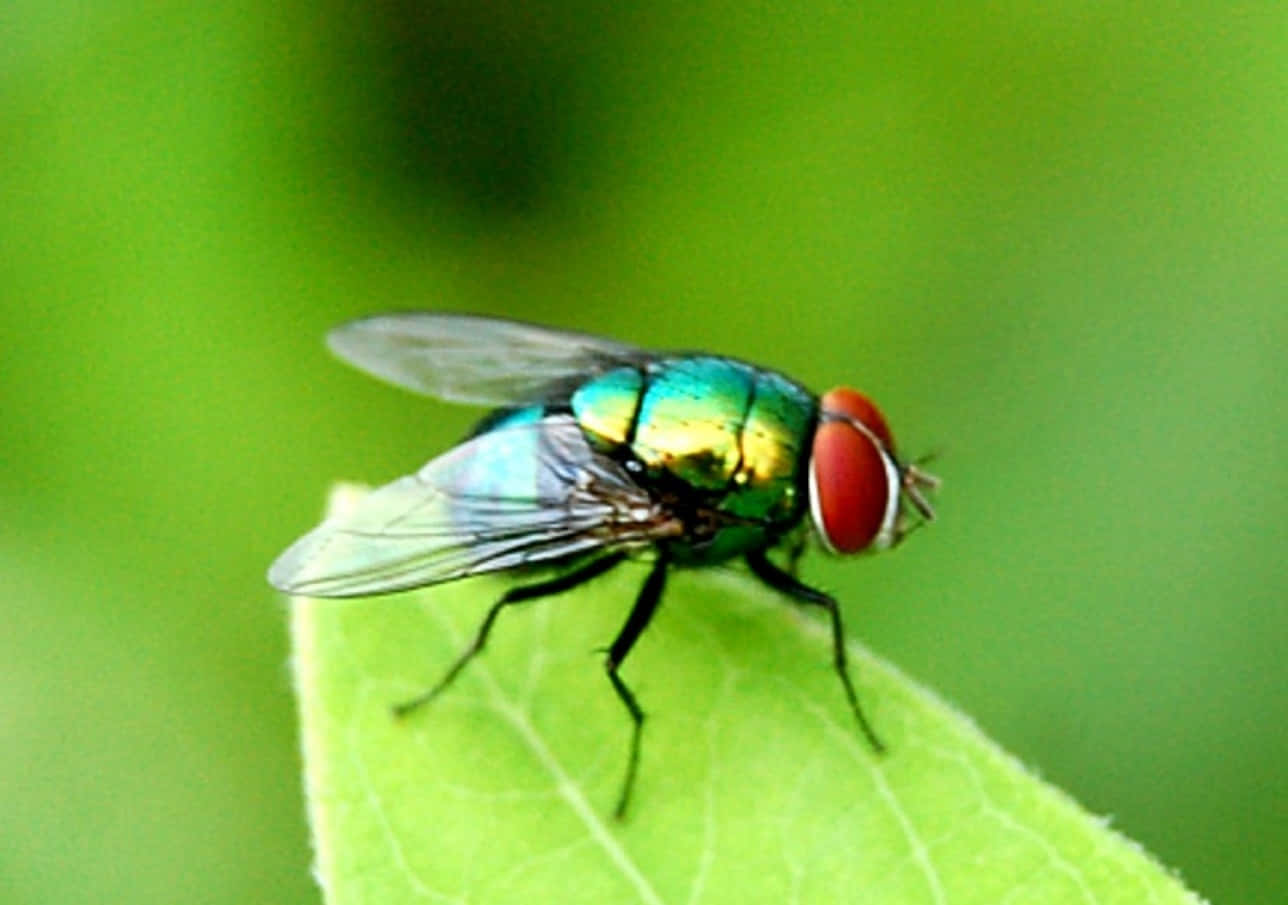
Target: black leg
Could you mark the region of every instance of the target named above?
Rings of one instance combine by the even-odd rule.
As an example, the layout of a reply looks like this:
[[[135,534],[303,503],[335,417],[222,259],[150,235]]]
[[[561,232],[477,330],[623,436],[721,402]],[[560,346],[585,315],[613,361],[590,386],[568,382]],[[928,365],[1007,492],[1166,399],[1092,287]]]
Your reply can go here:
[[[749,553],[746,560],[753,573],[768,585],[800,604],[823,607],[828,613],[831,621],[834,668],[843,686],[847,698],[861,730],[876,753],[883,753],[885,748],[862,713],[848,670],[842,623],[838,605],[834,598],[804,584],[772,563],[762,550]]]
[[[665,582],[668,561],[665,552],[660,552],[629,614],[627,620],[608,650],[605,667],[609,679],[632,719],[633,726],[626,774],[614,815],[618,820],[624,817],[632,789],[638,765],[640,744],[645,716],[634,695],[618,674],[619,668],[648,624],[660,601]]]
[[[786,572],[793,578],[797,578],[799,562],[805,552],[806,544],[806,534],[802,531],[798,531],[787,547],[786,558]]]
[[[403,717],[431,701],[449,686],[467,664],[471,660],[483,650],[496,617],[503,608],[509,605],[560,593],[584,583],[606,572],[623,561],[627,555],[623,552],[615,552],[585,564],[576,569],[541,582],[510,589],[489,609],[472,642],[458,658],[439,682],[423,694],[394,707],[395,717]]]

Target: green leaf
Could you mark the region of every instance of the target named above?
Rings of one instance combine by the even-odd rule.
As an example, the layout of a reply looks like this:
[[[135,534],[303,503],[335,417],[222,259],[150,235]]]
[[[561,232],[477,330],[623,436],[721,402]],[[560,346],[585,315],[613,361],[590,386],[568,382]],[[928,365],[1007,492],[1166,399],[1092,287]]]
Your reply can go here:
[[[301,712],[307,796],[319,881],[330,904],[415,902],[530,903],[935,903],[1196,903],[1201,901],[1133,843],[1032,774],[981,734],[968,719],[854,643],[849,646],[864,708],[890,750],[875,756],[856,730],[831,666],[824,625],[732,569],[675,573],[655,620],[622,672],[648,714],[638,780],[626,820],[610,817],[626,761],[630,722],[602,673],[600,650],[614,636],[646,572],[635,562],[572,592],[504,611],[486,650],[444,695],[404,720],[394,719],[390,706],[414,696],[442,675],[509,580],[480,578],[393,597],[346,601],[292,600],[295,677]]]

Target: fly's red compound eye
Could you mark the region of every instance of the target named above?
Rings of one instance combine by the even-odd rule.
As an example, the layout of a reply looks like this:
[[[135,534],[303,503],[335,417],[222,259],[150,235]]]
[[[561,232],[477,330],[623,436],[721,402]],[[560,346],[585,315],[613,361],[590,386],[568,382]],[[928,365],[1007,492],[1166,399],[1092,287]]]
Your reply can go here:
[[[897,467],[892,457],[893,440],[884,418],[873,403],[857,391],[842,388],[828,392],[821,400],[822,418],[814,436],[810,466],[810,494],[812,518],[820,538],[833,552],[854,553],[873,545],[883,547],[891,544],[898,507],[900,481]]]
[[[841,387],[830,390],[821,397],[820,404],[825,417],[829,415],[853,419],[864,425],[876,436],[889,452],[893,454],[895,446],[892,434],[883,415],[874,403],[865,395],[851,388]]]

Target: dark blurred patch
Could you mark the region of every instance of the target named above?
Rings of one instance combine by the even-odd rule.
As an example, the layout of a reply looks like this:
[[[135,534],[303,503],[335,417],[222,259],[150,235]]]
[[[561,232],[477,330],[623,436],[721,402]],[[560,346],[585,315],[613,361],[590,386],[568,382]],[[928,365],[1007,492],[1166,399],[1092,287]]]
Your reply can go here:
[[[605,28],[576,3],[545,9],[516,0],[481,3],[471,0],[418,3],[407,0],[381,0],[356,10],[349,8],[332,19],[340,52],[334,85],[344,108],[334,121],[339,145],[352,150],[355,173],[381,182],[399,202],[414,205],[440,198],[460,207],[462,214],[490,219],[529,214],[556,201],[584,162],[593,131],[594,104],[589,102],[605,48]]]

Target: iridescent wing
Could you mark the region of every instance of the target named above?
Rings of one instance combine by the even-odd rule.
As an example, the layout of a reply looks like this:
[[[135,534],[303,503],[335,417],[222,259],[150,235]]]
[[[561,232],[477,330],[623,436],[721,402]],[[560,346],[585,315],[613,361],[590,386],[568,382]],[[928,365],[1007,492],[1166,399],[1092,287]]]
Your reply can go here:
[[[555,415],[506,426],[477,436],[428,463],[423,469],[375,490],[345,514],[328,519],[285,551],[269,570],[268,581],[282,591],[303,596],[338,597],[359,596],[403,590],[472,575],[564,558],[598,549],[631,547],[680,533],[680,525],[631,479],[623,466],[593,451],[571,415]]]
[[[635,347],[577,332],[556,330],[520,322],[469,315],[431,312],[409,312],[378,315],[344,324],[330,331],[327,342],[335,354],[367,373],[410,390],[456,402],[501,406],[562,401],[584,379],[621,365],[645,361],[651,356]]]

